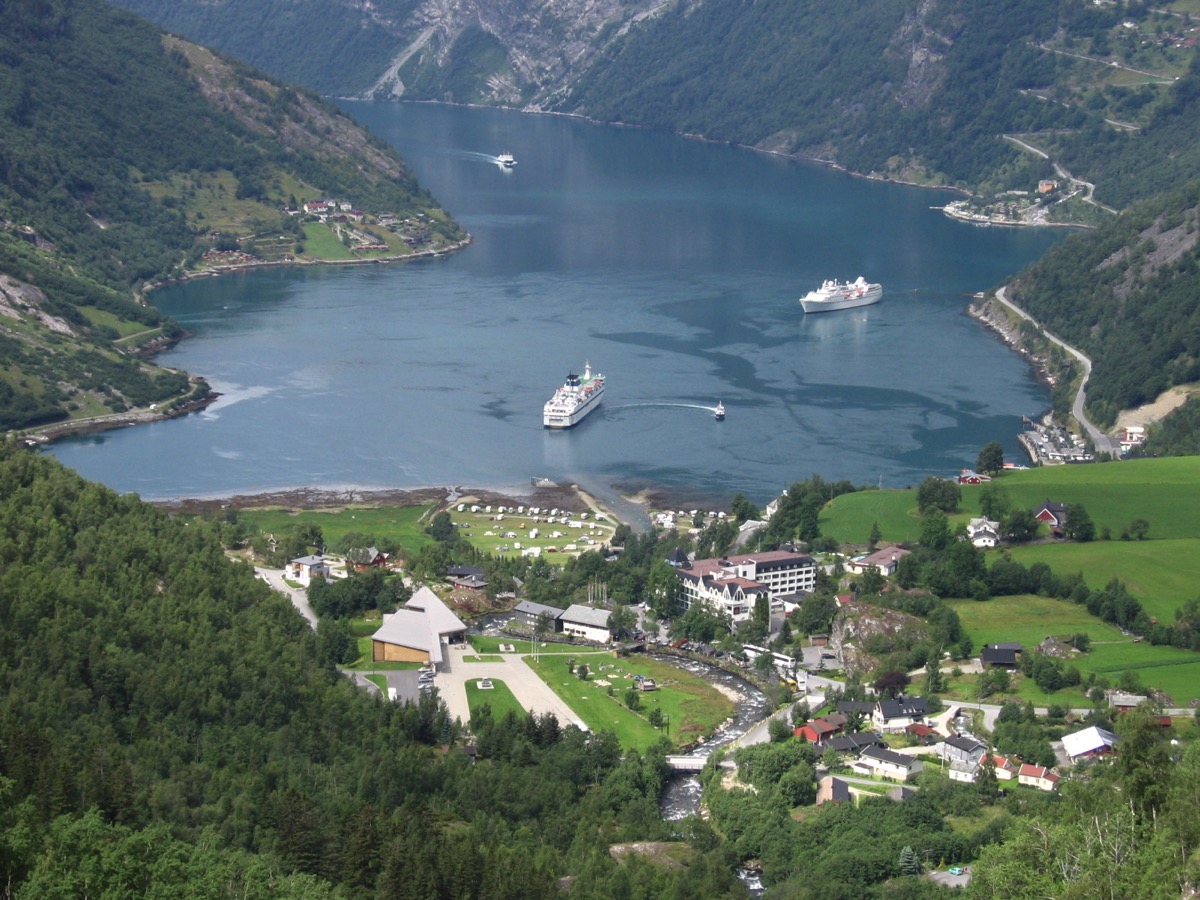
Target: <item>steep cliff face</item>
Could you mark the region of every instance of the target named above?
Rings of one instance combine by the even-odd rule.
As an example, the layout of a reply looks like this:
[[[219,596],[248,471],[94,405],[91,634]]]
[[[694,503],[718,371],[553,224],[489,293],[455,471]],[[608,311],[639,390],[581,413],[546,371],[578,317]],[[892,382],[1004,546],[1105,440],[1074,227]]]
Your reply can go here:
[[[900,611],[863,603],[856,603],[841,609],[834,618],[830,635],[830,642],[842,663],[844,671],[850,676],[863,676],[874,670],[884,655],[897,650],[908,648],[926,638],[929,630],[928,624],[916,617]]]
[[[387,68],[366,93],[374,97],[463,100],[540,109],[548,106],[547,100],[566,89],[580,72],[585,71],[595,56],[625,33],[629,26],[666,5],[662,0],[547,0],[531,3],[526,0],[423,0],[406,19],[396,23],[393,33],[405,41]]]

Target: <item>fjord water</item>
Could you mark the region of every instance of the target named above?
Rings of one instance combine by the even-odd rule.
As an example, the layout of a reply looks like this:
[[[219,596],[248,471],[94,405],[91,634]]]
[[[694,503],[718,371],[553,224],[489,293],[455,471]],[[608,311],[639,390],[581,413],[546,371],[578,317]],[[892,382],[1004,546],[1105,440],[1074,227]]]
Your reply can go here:
[[[1021,416],[1039,413],[1048,398],[1025,363],[963,312],[969,293],[994,287],[1044,252],[1062,233],[957,224],[930,207],[950,199],[943,193],[854,178],[824,167],[659,133],[597,125],[575,119],[427,105],[344,103],[346,111],[398,148],[424,186],[475,236],[472,246],[448,257],[403,264],[262,270],[194,282],[156,292],[153,301],[194,334],[160,361],[205,376],[223,396],[211,408],[184,418],[59,442],[48,451],[86,476],[150,499],[228,495],[294,487],[527,486],[532,475],[576,481],[592,489],[667,487],[684,496],[729,496],[738,491],[761,503],[810,473],[896,487],[972,465],[981,445],[999,438],[1014,457]],[[555,387],[587,361],[609,377],[603,407],[570,432],[543,431],[540,409]],[[805,317],[796,299],[825,279],[861,276],[884,284],[884,302],[874,307]],[[518,163],[506,171],[492,157],[508,150]],[[729,412],[721,423],[708,410],[720,400]]]

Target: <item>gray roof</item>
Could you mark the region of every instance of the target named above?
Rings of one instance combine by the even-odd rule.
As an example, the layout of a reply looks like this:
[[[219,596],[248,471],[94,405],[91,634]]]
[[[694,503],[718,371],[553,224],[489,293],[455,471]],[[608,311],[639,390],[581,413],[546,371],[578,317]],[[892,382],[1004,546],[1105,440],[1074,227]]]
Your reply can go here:
[[[882,717],[886,720],[904,717],[923,717],[928,714],[928,705],[925,697],[908,697],[902,696],[892,700],[883,700],[879,702],[879,710]]]
[[[535,616],[547,615],[552,619],[558,618],[564,611],[559,608],[526,600],[523,600],[514,607],[514,612],[527,615]]]
[[[610,614],[608,610],[597,609],[581,604],[573,604],[558,616],[561,621],[601,628],[607,628]]]
[[[434,665],[441,663],[442,659],[440,636],[433,630],[430,617],[423,613],[414,609],[401,609],[394,613],[385,615],[379,629],[372,635],[372,640],[397,645],[427,652]]]
[[[917,762],[915,757],[895,752],[878,746],[872,745],[863,749],[860,758],[866,758],[888,763],[906,768],[911,768]]]
[[[413,596],[405,605],[408,610],[421,612],[428,616],[434,630],[439,635],[445,635],[463,633],[467,630],[467,626],[455,615],[433,591],[426,586],[422,586],[415,592]]]
[[[953,735],[945,739],[945,744],[969,753],[982,749],[986,750],[986,745],[974,737],[962,735]]]

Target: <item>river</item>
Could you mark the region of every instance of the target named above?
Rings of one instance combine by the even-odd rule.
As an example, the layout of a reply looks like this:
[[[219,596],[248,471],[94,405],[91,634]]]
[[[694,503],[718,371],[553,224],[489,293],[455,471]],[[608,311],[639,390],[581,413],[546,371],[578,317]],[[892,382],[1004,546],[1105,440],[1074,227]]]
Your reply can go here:
[[[1062,237],[1062,232],[977,227],[953,222],[931,207],[945,202],[945,193],[854,178],[829,168],[655,132],[603,126],[569,118],[439,106],[348,102],[342,106],[404,155],[422,183],[475,236],[473,245],[451,257],[408,264],[256,271],[156,291],[152,300],[195,335],[162,356],[162,362],[207,377],[223,397],[208,409],[179,419],[62,441],[47,450],[88,477],[150,499],[246,494],[292,487],[389,488],[452,485],[503,489],[528,485],[533,474],[578,483],[599,494],[659,487],[699,502],[743,493],[760,504],[811,473],[897,488],[972,465],[980,447],[996,438],[1016,457],[1020,418],[1045,408],[1048,396],[1025,363],[963,313],[969,293],[995,287]],[[587,361],[609,377],[603,407],[567,433],[542,430],[541,406],[559,383]],[[805,317],[796,299],[826,279],[861,275],[884,284],[883,303],[863,309]],[[493,161],[500,151],[512,151],[518,164],[507,170]],[[709,411],[719,400],[729,412],[721,423]]]

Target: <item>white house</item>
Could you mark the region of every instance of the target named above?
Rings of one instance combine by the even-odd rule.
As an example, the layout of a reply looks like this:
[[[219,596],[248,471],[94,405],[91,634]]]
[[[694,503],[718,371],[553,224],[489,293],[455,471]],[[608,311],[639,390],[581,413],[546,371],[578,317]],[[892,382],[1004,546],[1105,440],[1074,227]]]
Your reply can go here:
[[[903,782],[923,770],[923,763],[914,757],[876,746],[872,746],[864,749],[853,767],[866,771],[871,775]]]
[[[873,568],[886,577],[890,577],[896,573],[900,559],[910,554],[910,550],[897,546],[892,546],[877,550],[871,554],[851,559],[845,563],[846,571],[852,574],[863,574]]]
[[[573,604],[559,615],[562,633],[605,644],[611,640],[608,627],[609,611],[595,608],[581,604]]]
[[[1018,784],[1036,787],[1044,791],[1054,791],[1061,778],[1046,767],[1027,764],[1021,764],[1018,774]]]
[[[285,570],[286,577],[308,587],[313,578],[322,578],[329,579],[331,568],[321,555],[310,555],[291,560]]]
[[[999,543],[999,522],[990,520],[985,517],[971,518],[967,528],[967,538],[977,547],[996,547]]]

